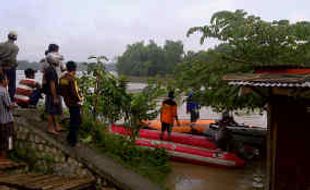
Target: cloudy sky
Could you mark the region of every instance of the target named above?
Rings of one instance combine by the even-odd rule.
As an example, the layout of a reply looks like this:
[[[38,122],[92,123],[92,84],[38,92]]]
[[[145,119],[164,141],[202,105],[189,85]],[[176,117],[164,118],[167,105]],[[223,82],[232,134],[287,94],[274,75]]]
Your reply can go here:
[[[61,47],[61,51],[65,56],[66,59],[71,59],[79,61],[85,61],[89,55],[105,55],[112,59],[125,51],[126,45],[132,43],[143,40],[147,41],[151,39],[161,45],[166,39],[173,40],[182,40],[186,50],[195,50],[205,49],[214,45],[214,41],[208,41],[208,43],[202,46],[199,43],[199,35],[186,38],[185,34],[190,27],[203,25],[208,23],[211,15],[217,11],[224,10],[228,10],[243,9],[250,13],[261,17],[266,20],[271,20],[288,19],[293,22],[301,20],[310,20],[310,0],[194,0],[84,0],[11,0],[1,2],[0,13],[0,40],[4,42],[8,31],[13,30],[17,31],[19,35],[18,44],[21,49],[17,59],[27,59],[33,61],[39,60],[43,55],[44,51],[49,43],[58,43]]]

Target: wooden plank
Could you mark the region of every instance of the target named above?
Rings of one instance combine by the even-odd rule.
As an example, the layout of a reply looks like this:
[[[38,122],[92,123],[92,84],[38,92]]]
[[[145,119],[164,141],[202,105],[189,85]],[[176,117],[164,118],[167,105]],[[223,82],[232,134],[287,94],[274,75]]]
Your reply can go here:
[[[0,185],[4,185],[13,188],[21,189],[19,188],[25,189],[25,187],[23,181],[24,181],[23,178],[29,178],[34,177],[39,175],[37,174],[19,174],[15,175],[6,175],[2,177],[0,177]]]
[[[52,178],[51,177],[51,175],[42,175],[40,176],[34,177],[30,179],[27,180],[27,186],[29,184],[30,185],[34,183],[43,181],[44,180]]]
[[[62,179],[64,178],[57,176],[52,176],[52,177],[39,181],[31,183],[28,185],[31,186],[32,188],[39,189],[46,189],[53,186],[53,184]]]
[[[70,183],[70,179],[68,178],[59,178],[59,180],[54,182],[53,184],[50,184],[50,186],[45,186],[43,189],[43,190],[54,189],[60,186],[63,186],[65,184]]]
[[[4,185],[10,187],[16,188],[18,189],[37,190],[60,189],[58,190],[73,189],[81,189],[89,187],[93,185],[94,184],[94,180],[87,178],[83,178],[79,179],[75,178],[66,178],[59,176],[44,175],[36,174],[17,174],[15,175],[10,175],[0,176],[0,185]]]
[[[32,177],[36,175],[30,174],[14,174],[12,175],[7,175],[0,177],[0,183],[3,182],[11,182],[11,181],[16,183],[23,178],[27,177],[28,176]]]
[[[72,190],[85,188],[90,187],[94,184],[94,180],[90,179],[74,179],[70,180],[70,183],[64,184],[63,185],[58,187],[52,190],[64,190],[64,189],[68,190]]]

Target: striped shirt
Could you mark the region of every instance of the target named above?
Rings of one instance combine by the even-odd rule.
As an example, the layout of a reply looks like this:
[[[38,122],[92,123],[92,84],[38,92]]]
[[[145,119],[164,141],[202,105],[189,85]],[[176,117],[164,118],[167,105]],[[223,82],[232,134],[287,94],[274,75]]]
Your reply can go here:
[[[34,79],[26,78],[27,79],[22,79],[19,83],[16,89],[16,93],[14,97],[15,100],[17,104],[26,104],[28,105],[30,101],[30,96],[36,88],[37,88],[38,84]]]
[[[13,115],[11,109],[9,107],[11,104],[10,98],[8,92],[6,88],[2,86],[0,86],[0,124],[6,124],[12,122],[13,122]]]

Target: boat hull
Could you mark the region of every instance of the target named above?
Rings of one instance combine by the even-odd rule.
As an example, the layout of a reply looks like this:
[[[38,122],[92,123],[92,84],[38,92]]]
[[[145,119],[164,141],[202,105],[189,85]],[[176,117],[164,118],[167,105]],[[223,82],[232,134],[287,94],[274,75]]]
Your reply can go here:
[[[245,166],[245,161],[241,159],[233,153],[223,152],[216,150],[216,146],[213,142],[202,136],[193,135],[187,134],[176,133],[172,133],[170,141],[167,141],[167,135],[164,136],[164,140],[160,140],[160,132],[155,130],[141,129],[139,133],[138,138],[135,142],[137,146],[143,147],[151,149],[158,148],[163,148],[166,150],[173,160],[175,160],[193,164],[207,165],[211,165],[228,168],[236,168]],[[111,125],[111,132],[115,134],[122,135],[130,135],[130,131],[124,127],[120,125]]]
[[[245,166],[245,161],[241,159],[233,153],[224,152],[220,152],[215,150],[202,149],[194,147],[190,147],[179,144],[175,144],[167,142],[158,141],[146,139],[138,139],[135,144],[142,147],[151,148],[163,148],[166,150],[173,160],[180,161],[193,164],[206,165],[211,165],[220,167],[231,168],[239,168]]]
[[[200,136],[189,134],[184,134],[180,133],[172,132],[169,141],[172,142],[187,145],[193,146],[210,149],[215,149],[217,148],[213,141],[204,136]],[[147,139],[156,140],[160,140],[160,136],[161,132],[156,130],[142,129],[139,132],[138,137]],[[112,125],[111,128],[112,132],[119,134],[126,135],[130,135],[130,131],[121,125]],[[168,138],[168,137],[167,133],[164,133],[163,139],[162,140],[167,142]]]

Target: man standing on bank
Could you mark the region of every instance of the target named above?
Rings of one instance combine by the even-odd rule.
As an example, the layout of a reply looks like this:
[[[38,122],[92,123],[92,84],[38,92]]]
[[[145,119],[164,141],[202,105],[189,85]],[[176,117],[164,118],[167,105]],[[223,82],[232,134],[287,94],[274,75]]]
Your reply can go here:
[[[81,112],[82,96],[81,96],[79,88],[77,84],[76,71],[77,67],[76,63],[72,61],[69,61],[66,63],[67,73],[60,78],[59,82],[59,86],[60,94],[63,96],[65,103],[69,110],[70,116],[70,121],[69,132],[67,138],[68,143],[70,146],[74,146],[77,144],[78,140],[78,129],[79,129],[82,122],[81,116]]]
[[[17,39],[17,33],[15,32],[9,32],[8,36],[8,40],[5,42],[0,43],[0,73],[4,73],[6,76],[9,83],[8,86],[8,91],[12,102],[13,100],[14,102],[14,97],[16,90],[16,72],[17,62],[16,58],[19,51],[19,49],[15,42]]]

